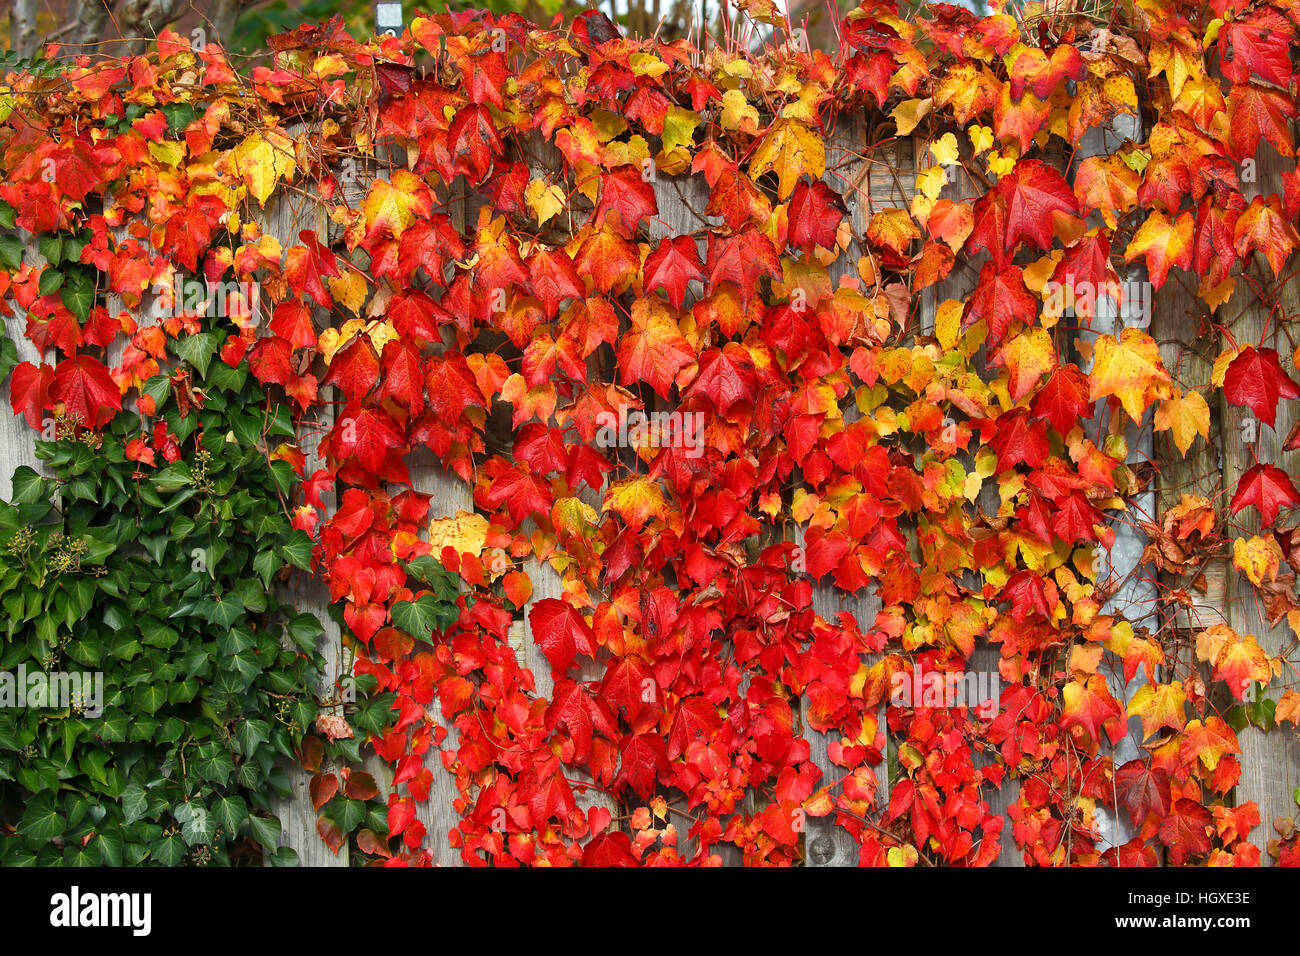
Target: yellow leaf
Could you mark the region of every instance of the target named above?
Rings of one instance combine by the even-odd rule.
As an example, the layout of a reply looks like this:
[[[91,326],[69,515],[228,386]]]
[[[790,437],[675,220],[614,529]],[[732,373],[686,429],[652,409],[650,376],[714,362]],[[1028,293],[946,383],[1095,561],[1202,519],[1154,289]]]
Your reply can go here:
[[[633,73],[639,76],[643,75],[656,78],[668,71],[669,67],[665,62],[652,54],[642,51],[632,53],[629,57],[629,65]]]
[[[935,162],[941,166],[950,166],[957,164],[959,155],[957,139],[954,133],[948,132],[930,145],[929,150]]]
[[[633,531],[639,530],[652,517],[664,518],[667,508],[662,489],[658,483],[645,477],[635,477],[609,485],[601,511],[614,511],[621,515]]]
[[[1216,359],[1213,365],[1211,379],[1212,384],[1217,388],[1224,387],[1226,372],[1228,367],[1240,352],[1241,348],[1230,347],[1220,354]]]
[[[229,153],[229,169],[244,182],[262,207],[273,191],[276,183],[281,179],[291,177],[296,168],[293,139],[280,130],[272,128],[265,131],[252,133]]]
[[[949,351],[953,349],[960,335],[960,325],[964,307],[961,301],[950,299],[940,304],[936,310],[935,327],[936,335],[945,351]]]
[[[1236,569],[1243,572],[1255,586],[1262,586],[1267,578],[1270,582],[1275,579],[1284,556],[1274,536],[1265,537],[1254,536],[1244,539],[1240,538],[1233,540],[1233,564]]]
[[[664,129],[661,139],[664,152],[670,152],[679,147],[689,147],[693,145],[694,132],[700,121],[699,114],[671,104],[664,116]]]
[[[1161,361],[1155,341],[1143,331],[1135,328],[1125,328],[1118,340],[1108,335],[1100,336],[1095,343],[1094,365],[1090,376],[1092,401],[1111,394],[1119,399],[1124,409],[1135,422],[1140,422],[1146,408],[1153,399],[1168,397],[1171,380]]]
[[[1210,421],[1209,407],[1203,396],[1194,391],[1183,393],[1176,389],[1173,396],[1162,401],[1157,408],[1154,418],[1154,431],[1171,430],[1173,441],[1184,456],[1197,434],[1208,440]]]
[[[563,190],[557,185],[549,184],[540,179],[532,179],[525,190],[525,198],[539,225],[544,224],[564,209],[565,199]]]
[[[1142,720],[1144,737],[1149,738],[1160,728],[1168,727],[1180,733],[1187,722],[1184,707],[1186,696],[1181,681],[1174,681],[1169,684],[1144,684],[1134,695],[1128,705],[1128,716],[1139,716]]]
[[[435,519],[430,522],[429,539],[432,553],[436,558],[440,555],[443,547],[450,546],[460,553],[478,555],[485,545],[489,522],[484,516],[458,510],[456,516]]]
[[[775,121],[758,146],[749,167],[749,175],[756,180],[765,172],[774,171],[778,177],[778,197],[783,200],[789,197],[800,175],[806,173],[813,179],[818,179],[825,173],[825,154],[822,139],[802,122],[783,118]]]
[[[892,111],[891,116],[895,122],[898,136],[908,136],[925,116],[931,111],[933,99],[928,97],[923,99],[911,99],[903,101]]]
[[[355,314],[359,314],[361,307],[365,301],[368,289],[365,277],[356,269],[344,268],[338,277],[328,277],[328,283],[332,297],[338,303],[342,304]]]
[[[186,150],[185,142],[175,141],[149,141],[147,147],[150,155],[164,165],[176,167],[184,157]]]
[[[904,254],[912,242],[921,236],[920,230],[906,210],[898,209],[878,211],[873,217],[867,231],[868,238],[875,242],[886,246],[898,253]]]
[[[393,173],[393,183],[379,178],[374,180],[362,206],[365,221],[368,231],[377,225],[387,228],[396,239],[414,222],[418,201],[411,191],[420,180],[404,169]]]
[[[942,167],[937,165],[927,168],[916,175],[916,187],[923,195],[931,200],[937,200],[946,182],[946,174]]]
[[[1004,345],[1000,353],[1000,358],[1009,372],[1009,393],[1014,401],[1018,402],[1034,390],[1042,375],[1055,369],[1057,362],[1056,350],[1048,331],[1039,327],[1033,327],[1016,336]]]
[[[720,118],[724,130],[757,133],[759,116],[756,108],[748,103],[743,93],[739,90],[728,90],[723,95],[723,110]]]

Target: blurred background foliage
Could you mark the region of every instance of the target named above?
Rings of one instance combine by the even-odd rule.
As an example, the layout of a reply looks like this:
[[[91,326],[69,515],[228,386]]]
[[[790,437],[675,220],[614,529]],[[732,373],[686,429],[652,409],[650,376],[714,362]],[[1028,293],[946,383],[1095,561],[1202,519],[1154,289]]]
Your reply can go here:
[[[374,0],[0,0],[0,64],[32,58],[49,43],[60,43],[68,53],[89,50],[105,53],[137,52],[165,26],[189,37],[202,30],[201,39],[219,41],[235,56],[258,59],[265,55],[267,37],[309,23],[318,23],[341,14],[349,32],[361,39],[374,33]],[[604,0],[598,4],[569,0],[402,0],[405,24],[421,13],[454,10],[487,9],[495,13],[515,12],[538,24],[550,24],[557,16],[565,23],[586,10],[597,9],[614,19],[627,34],[641,36],[657,35],[666,41],[687,36],[698,43],[703,30],[716,37],[722,33],[724,4],[736,16],[733,0]],[[834,24],[859,0],[776,0],[777,9],[788,12],[792,26],[803,26],[813,47],[829,50],[835,47]],[[987,12],[986,0],[956,0],[979,14]],[[771,30],[756,23],[758,36]],[[912,8],[924,5],[920,0],[911,0]]]

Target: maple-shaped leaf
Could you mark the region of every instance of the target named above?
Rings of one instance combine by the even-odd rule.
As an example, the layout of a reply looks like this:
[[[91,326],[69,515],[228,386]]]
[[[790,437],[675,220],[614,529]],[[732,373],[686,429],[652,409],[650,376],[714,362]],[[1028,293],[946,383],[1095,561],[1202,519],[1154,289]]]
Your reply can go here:
[[[379,362],[368,335],[357,334],[333,356],[328,373],[323,384],[332,384],[338,386],[348,401],[358,401],[372,389],[378,380]]]
[[[1135,759],[1124,764],[1115,773],[1116,794],[1120,803],[1127,809],[1134,827],[1139,827],[1152,812],[1163,816],[1169,812],[1171,804],[1170,779],[1168,771],[1153,766],[1145,760]]]
[[[996,452],[999,470],[1004,471],[1023,463],[1031,469],[1036,469],[1046,461],[1050,450],[1045,424],[1040,420],[1034,420],[1022,409],[999,417],[995,435],[989,440],[989,446]]]
[[[1159,838],[1170,849],[1170,862],[1177,867],[1183,865],[1189,857],[1209,853],[1212,847],[1211,832],[1214,824],[1210,811],[1195,801],[1187,798],[1179,798],[1159,826]]]
[[[385,344],[382,358],[383,380],[377,394],[379,400],[391,399],[408,410],[412,416],[419,416],[424,407],[424,386],[425,370],[419,350],[413,342],[399,339],[392,339]]]
[[[491,218],[489,210],[482,210],[480,221],[472,251],[478,258],[473,275],[475,288],[493,297],[506,292],[513,284],[527,288],[529,272],[519,255],[519,244],[507,230],[505,217]]]
[[[553,249],[535,254],[528,262],[531,272],[531,286],[535,295],[542,304],[548,319],[555,318],[562,300],[581,298],[585,290],[571,258],[563,249]]]
[[[618,346],[619,379],[624,385],[644,380],[662,397],[667,398],[678,371],[695,359],[695,351],[682,333],[670,307],[657,298],[637,298],[631,312],[632,328],[621,336]]]
[[[595,633],[576,608],[567,602],[559,599],[545,598],[535,602],[529,612],[529,626],[534,640],[546,656],[555,674],[561,675],[567,672],[578,654],[595,656],[597,648]]]
[[[25,361],[13,368],[9,384],[10,404],[16,414],[22,413],[32,428],[41,428],[44,411],[52,406],[53,400],[50,395],[50,386],[54,373],[54,368],[43,362],[38,366]]]
[[[764,172],[773,171],[778,177],[778,197],[783,200],[790,196],[799,177],[806,173],[812,180],[820,179],[825,172],[825,148],[821,137],[804,122],[788,118],[778,118],[760,141],[750,161],[749,176],[756,181]]]
[[[667,745],[667,755],[670,760],[675,760],[685,752],[688,745],[700,735],[710,739],[722,724],[716,709],[704,696],[690,696],[679,701],[672,722]]]
[[[499,133],[488,109],[480,104],[463,108],[457,113],[450,126],[447,135],[447,144],[461,171],[465,173],[470,182],[477,182],[483,178],[491,167],[493,158],[503,150],[503,144]]]
[[[339,459],[354,457],[371,473],[380,473],[391,449],[401,449],[405,444],[405,437],[395,421],[381,410],[352,405],[345,408],[336,423],[331,436],[331,448]]]
[[[1104,731],[1114,745],[1124,734],[1125,714],[1107,687],[1105,677],[1100,674],[1093,674],[1083,682],[1073,680],[1062,688],[1063,709],[1061,723],[1063,728],[1078,726],[1084,730],[1094,745],[1100,742]]]
[[[1272,669],[1269,658],[1254,635],[1241,635],[1227,625],[1212,625],[1196,636],[1196,659],[1213,665],[1213,679],[1223,681],[1237,700],[1245,700],[1248,693],[1256,682],[1267,683],[1272,679]]]
[[[1252,74],[1278,87],[1289,87],[1292,76],[1291,46],[1295,39],[1295,30],[1282,13],[1270,8],[1259,8],[1242,17],[1232,19],[1223,24],[1218,36],[1221,69],[1224,76],[1235,84],[1248,82]]]
[[[480,481],[484,483],[476,491],[484,505],[494,509],[505,505],[513,522],[517,525],[532,516],[548,514],[554,501],[550,484],[541,477],[532,473],[526,468],[519,468],[496,459],[480,470]]]
[[[532,825],[540,831],[546,829],[550,820],[566,821],[576,808],[573,792],[563,774],[557,771],[553,773],[539,774],[539,778],[528,802]]]
[[[1297,110],[1295,99],[1286,90],[1274,89],[1251,83],[1238,83],[1233,85],[1227,101],[1228,109],[1228,144],[1233,158],[1242,161],[1255,157],[1261,139],[1267,140],[1282,156],[1294,155],[1294,147],[1289,130],[1289,120],[1295,118]],[[1214,80],[1214,89],[1218,90],[1218,83]]]
[[[1181,733],[1186,721],[1184,706],[1186,698],[1181,681],[1174,681],[1168,684],[1144,684],[1133,696],[1128,705],[1128,715],[1141,717],[1144,737],[1149,738],[1158,730],[1165,726]]]
[[[594,733],[598,733],[608,738],[617,739],[619,733],[607,704],[593,695],[584,683],[561,679],[556,681],[550,703],[545,714],[545,725],[548,731],[553,732],[562,727],[574,744],[573,760],[583,764],[590,758]]]
[[[65,413],[88,428],[97,429],[108,423],[122,406],[119,390],[103,363],[85,354],[69,358],[58,364],[49,385],[49,396],[55,402],[63,402]]]
[[[602,506],[602,511],[615,511],[622,517],[631,531],[638,531],[652,518],[664,518],[667,513],[667,506],[661,486],[657,481],[644,477],[634,477],[609,485]]]
[[[1192,262],[1194,219],[1192,213],[1184,210],[1173,223],[1160,210],[1152,209],[1125,249],[1125,259],[1130,262],[1140,255],[1145,256],[1151,283],[1155,289],[1161,288],[1167,280],[1169,269],[1175,265],[1188,270]]]
[[[966,328],[982,319],[987,322],[989,345],[996,345],[1001,342],[1011,324],[1016,321],[1029,325],[1037,314],[1038,300],[1026,289],[1022,270],[1017,266],[1009,265],[1000,270],[990,261],[981,268],[978,283],[968,301],[962,319],[962,327]]]
[[[273,128],[253,132],[225,156],[230,173],[242,179],[258,202],[264,206],[279,179],[292,177],[296,167],[296,152],[294,140],[282,130]]]
[[[1165,397],[1169,394],[1171,380],[1161,361],[1156,342],[1144,331],[1134,328],[1125,328],[1118,339],[1108,335],[1099,337],[1095,344],[1093,369],[1090,374],[1090,396],[1094,401],[1105,396],[1116,396],[1133,421],[1140,422],[1147,407],[1154,398]]]
[[[318,337],[312,319],[310,310],[300,299],[287,299],[277,304],[270,322],[270,329],[275,335],[288,341],[292,348],[316,346]]]
[[[426,183],[408,170],[398,169],[391,174],[391,180],[375,178],[361,206],[367,232],[363,243],[370,248],[382,237],[390,236],[396,239],[420,217],[428,216],[432,207],[432,197]]]
[[[581,232],[583,236],[574,259],[579,275],[585,279],[590,277],[596,292],[604,294],[622,292],[638,274],[640,262],[639,250],[636,245],[624,237],[607,223],[602,223],[595,230],[585,225]]]
[[[1208,440],[1210,425],[1210,411],[1206,400],[1198,392],[1175,390],[1171,397],[1160,402],[1154,417],[1154,430],[1158,431],[1171,430],[1174,443],[1184,456],[1197,434]]]
[[[674,307],[679,309],[683,306],[689,282],[703,280],[703,274],[695,240],[691,235],[683,235],[672,238],[663,238],[656,249],[647,256],[643,270],[643,286],[646,291],[663,289]]]
[[[1007,342],[998,352],[992,363],[1008,368],[1008,390],[1013,400],[1018,402],[1033,391],[1044,374],[1055,370],[1058,361],[1055,347],[1047,330],[1037,327],[1027,329]]]
[[[709,232],[705,270],[708,277],[706,291],[712,295],[724,281],[734,283],[739,293],[742,302],[747,304],[757,292],[758,281],[764,276],[778,276],[782,274],[778,253],[771,240],[758,229],[749,229],[731,236],[721,236],[713,232]]]
[[[996,188],[1006,204],[1006,231],[1002,240],[1004,249],[1010,252],[1026,239],[1039,249],[1051,249],[1055,227],[1054,215],[1076,216],[1079,211],[1078,202],[1068,183],[1055,169],[1037,160],[1021,160],[1011,174],[1000,179]]]
[[[328,309],[332,307],[333,299],[322,281],[323,277],[335,277],[339,275],[336,257],[326,246],[322,245],[311,230],[303,230],[299,235],[302,245],[291,246],[285,253],[284,273],[294,291],[307,294],[323,308]]]
[[[617,787],[626,784],[642,799],[648,799],[653,792],[661,772],[666,772],[669,765],[665,739],[660,733],[654,732],[626,736],[620,749],[620,768],[613,785]]]
[[[445,265],[450,261],[464,258],[466,251],[465,244],[448,216],[437,214],[425,219],[417,220],[403,235],[398,248],[398,261],[401,274],[409,280],[418,268],[423,268],[428,276],[439,285],[443,285]]]
[[[1250,505],[1254,505],[1260,513],[1262,527],[1267,528],[1273,525],[1280,509],[1300,504],[1300,496],[1287,473],[1272,464],[1259,463],[1248,470],[1242,477],[1229,505],[1234,515]]]
[[[788,239],[790,244],[809,252],[817,245],[830,250],[835,247],[837,231],[847,212],[841,197],[820,179],[810,184],[801,181],[796,186],[790,200],[787,214],[789,225]]]
[[[1050,280],[1056,288],[1076,293],[1071,295],[1074,310],[1080,317],[1090,320],[1096,315],[1098,300],[1105,290],[1118,289],[1118,275],[1110,263],[1111,242],[1106,236],[1089,234],[1081,238],[1067,247]],[[1094,295],[1082,295],[1083,289],[1098,290]]]
[[[700,356],[698,373],[683,393],[684,399],[699,394],[707,397],[719,414],[725,416],[738,404],[754,401],[757,388],[757,377],[752,356],[744,346],[736,342],[726,342],[722,349],[709,349]]]
[[[417,290],[406,290],[396,294],[390,299],[385,317],[402,337],[414,339],[418,342],[441,342],[440,324],[453,322],[453,317],[442,306],[424,293]]]
[[[1238,257],[1247,258],[1253,252],[1257,250],[1263,253],[1276,276],[1280,276],[1287,259],[1300,243],[1300,235],[1282,210],[1279,198],[1275,194],[1266,197],[1256,196],[1245,211],[1237,218],[1234,230],[1234,247]]]
[[[613,225],[626,238],[630,238],[642,220],[654,218],[658,211],[653,185],[643,176],[640,167],[623,166],[602,176],[600,199],[593,217],[595,223],[604,223],[608,213],[613,213]]]
[[[1260,420],[1272,427],[1276,420],[1277,405],[1280,398],[1300,399],[1300,386],[1283,370],[1278,353],[1275,349],[1246,346],[1230,361],[1223,379],[1224,395],[1230,403],[1250,407]]]
[[[1091,413],[1093,403],[1089,396],[1088,382],[1082,372],[1072,364],[1057,367],[1042,384],[1035,396],[1032,407],[1034,417],[1046,419],[1060,435],[1065,436]]]
[[[534,473],[544,475],[565,472],[569,459],[569,451],[565,444],[563,431],[534,422],[523,425],[517,432],[514,440],[513,449],[516,458],[528,464]]]
[[[583,846],[582,863],[583,867],[635,867],[639,865],[639,861],[632,851],[631,837],[626,833],[619,831],[600,833]],[[641,796],[648,799],[649,793]]]

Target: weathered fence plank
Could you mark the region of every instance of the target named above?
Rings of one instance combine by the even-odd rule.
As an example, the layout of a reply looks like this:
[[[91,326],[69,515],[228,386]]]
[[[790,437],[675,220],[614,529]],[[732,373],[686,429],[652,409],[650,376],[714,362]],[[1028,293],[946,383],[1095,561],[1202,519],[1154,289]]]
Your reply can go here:
[[[1279,817],[1293,818],[1297,809],[1292,794],[1300,782],[1300,738],[1285,731],[1264,732],[1252,725],[1239,733],[1241,777],[1236,790],[1237,805],[1254,800],[1259,806],[1261,825],[1252,832],[1251,841],[1261,848],[1261,865],[1271,865],[1266,844],[1276,836],[1272,822]],[[1275,464],[1292,476],[1300,466],[1300,453],[1283,451],[1283,444],[1299,418],[1294,402],[1279,402],[1274,427],[1256,420],[1251,409],[1229,404],[1220,390],[1225,489],[1231,494],[1247,470],[1258,462]],[[1300,314],[1300,280],[1293,271],[1282,287],[1276,315],[1239,280],[1238,292],[1219,310],[1228,314],[1224,324],[1237,344],[1275,347],[1294,376],[1291,357],[1293,344],[1281,318]],[[1227,572],[1224,602],[1229,625],[1240,634],[1254,634],[1267,655],[1274,656],[1293,646],[1296,639],[1285,617],[1271,625],[1255,591],[1234,571]],[[1293,163],[1283,160],[1265,143],[1259,153],[1256,183],[1242,183],[1247,202],[1256,195],[1282,194],[1282,174]],[[1230,536],[1233,540],[1261,533],[1258,510],[1248,507],[1229,522]],[[1275,698],[1296,676],[1284,668],[1267,687],[1265,695]],[[1274,281],[1271,268],[1257,252],[1253,262],[1268,282]],[[1258,438],[1254,445],[1240,439],[1251,432]]]

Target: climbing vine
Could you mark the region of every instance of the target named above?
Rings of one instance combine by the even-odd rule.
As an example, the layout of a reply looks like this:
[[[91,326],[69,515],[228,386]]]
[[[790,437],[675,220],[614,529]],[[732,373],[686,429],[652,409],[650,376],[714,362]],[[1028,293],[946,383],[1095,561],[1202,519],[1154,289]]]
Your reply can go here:
[[[0,99],[0,192],[11,233],[0,240],[0,297],[40,356],[1,351],[14,412],[61,430],[41,446],[49,477],[22,470],[0,521],[8,636],[4,660],[115,662],[107,716],[2,716],[0,744],[31,762],[1,786],[30,793],[10,854],[65,853],[233,860],[241,836],[275,849],[265,785],[283,784],[270,758],[290,752],[309,770],[325,843],[384,863],[559,864],[806,863],[812,821],[848,835],[863,865],[988,865],[1008,846],[1035,865],[1258,864],[1258,806],[1237,796],[1241,729],[1295,732],[1294,641],[1267,649],[1198,602],[1215,563],[1260,601],[1270,622],[1300,623],[1290,564],[1297,491],[1283,459],[1254,461],[1233,487],[1189,493],[1158,515],[1145,503],[1159,481],[1139,443],[1147,427],[1176,458],[1204,456],[1240,408],[1261,434],[1294,420],[1295,315],[1297,7],[1279,2],[1140,0],[1093,11],[1067,4],[984,17],[941,3],[904,18],[889,0],[866,3],[840,22],[838,50],[812,51],[768,3],[747,0],[746,17],[780,28],[756,51],[740,29],[704,46],[624,36],[599,13],[548,28],[481,12],[417,18],[404,35],[357,42],[335,22],[273,38],[274,64],[239,75],[220,50],[165,33],[146,55],[8,75]],[[287,563],[327,584],[365,702],[318,715],[308,690],[317,634],[272,587]],[[1134,302],[1176,290],[1210,355],[1200,378],[1151,331]],[[1141,534],[1157,607],[1125,606],[1113,575],[1118,538]],[[991,698],[955,702],[945,694],[983,651],[997,661]],[[88,788],[120,801],[125,838],[96,841]],[[467,491],[455,514],[435,511],[421,456]],[[127,704],[161,714],[147,741],[108,729]],[[422,804],[451,801],[456,825],[427,833]],[[1232,319],[1262,315],[1259,339],[1237,340]],[[217,545],[225,557],[190,571],[190,550]],[[1133,717],[1144,747],[1116,757]],[[359,766],[373,752],[391,771],[382,782]],[[1281,820],[1280,862],[1293,859],[1293,831]],[[1011,793],[1008,833],[990,800]],[[519,632],[542,652],[528,667]]]

